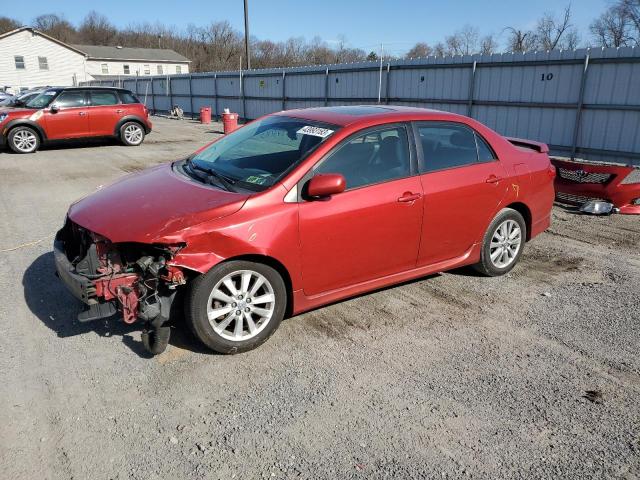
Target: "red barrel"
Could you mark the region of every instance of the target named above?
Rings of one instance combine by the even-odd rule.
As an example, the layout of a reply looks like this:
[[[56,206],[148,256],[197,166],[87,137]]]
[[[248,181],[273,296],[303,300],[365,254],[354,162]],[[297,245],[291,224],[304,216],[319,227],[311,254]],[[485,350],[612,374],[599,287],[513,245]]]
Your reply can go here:
[[[232,132],[238,128],[238,113],[224,112],[222,115],[222,120],[223,124],[224,134],[227,134]]]
[[[206,124],[210,124],[211,122],[211,107],[201,107],[200,110],[200,119],[201,123]]]

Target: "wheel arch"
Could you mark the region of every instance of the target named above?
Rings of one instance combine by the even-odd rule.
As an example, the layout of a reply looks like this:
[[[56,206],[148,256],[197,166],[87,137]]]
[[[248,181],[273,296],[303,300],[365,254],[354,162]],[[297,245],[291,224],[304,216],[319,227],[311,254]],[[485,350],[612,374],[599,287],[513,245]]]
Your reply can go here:
[[[272,268],[278,272],[284,281],[287,294],[287,303],[285,311],[285,318],[291,317],[293,310],[293,283],[289,272],[285,265],[275,258],[267,255],[257,254],[245,254],[227,258],[213,266],[215,266],[232,261],[247,261],[264,264]]]
[[[150,130],[144,121],[140,117],[133,115],[129,115],[120,119],[116,125],[114,132],[114,136],[120,138],[120,129],[125,123],[132,122],[138,123],[143,129],[146,135]]]
[[[509,208],[514,210],[521,214],[524,218],[527,231],[526,232],[526,241],[529,241],[531,239],[532,221],[532,214],[530,208],[525,204],[521,202],[514,202],[505,206],[504,208]]]
[[[4,136],[6,140],[13,129],[17,127],[24,126],[29,127],[35,130],[39,137],[40,142],[44,142],[47,138],[44,130],[41,125],[36,122],[32,120],[26,119],[16,119],[11,121],[2,129],[6,132]]]

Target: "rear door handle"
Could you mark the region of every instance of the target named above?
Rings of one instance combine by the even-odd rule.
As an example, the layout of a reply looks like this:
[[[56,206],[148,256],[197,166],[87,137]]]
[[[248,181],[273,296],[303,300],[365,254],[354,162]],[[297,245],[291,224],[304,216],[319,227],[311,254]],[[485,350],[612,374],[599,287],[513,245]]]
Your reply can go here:
[[[494,184],[499,182],[503,179],[502,178],[492,174],[485,180],[486,183],[490,183]]]
[[[415,201],[421,198],[422,194],[418,193],[405,192],[402,196],[398,198],[398,202],[406,203]]]

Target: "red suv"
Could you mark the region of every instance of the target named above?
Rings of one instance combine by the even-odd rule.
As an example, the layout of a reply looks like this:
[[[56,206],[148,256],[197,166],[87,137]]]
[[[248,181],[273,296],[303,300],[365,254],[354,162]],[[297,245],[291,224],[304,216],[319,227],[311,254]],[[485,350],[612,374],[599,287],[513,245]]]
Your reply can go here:
[[[197,337],[211,349],[225,353],[243,352],[259,345],[273,333],[285,315],[293,315],[345,298],[437,272],[472,264],[483,275],[496,276],[510,272],[521,256],[525,243],[548,228],[554,196],[554,167],[550,164],[546,144],[505,138],[471,118],[444,112],[391,106],[348,106],[286,111],[260,118],[192,154],[189,158],[130,175],[71,205],[64,227],[57,234],[53,247],[58,275],[74,295],[89,307],[78,316],[82,322],[121,313],[125,322],[146,321],[143,342],[152,353],[162,352],[168,340],[171,307],[178,291],[185,294],[186,321]]]
[[[90,137],[118,137],[124,145],[135,146],[140,145],[152,128],[147,109],[131,91],[114,88],[71,87],[67,88],[49,88],[26,104],[24,108],[14,108],[0,109],[0,143],[7,143],[15,153],[31,153],[36,151],[42,143],[54,140],[76,139]]]

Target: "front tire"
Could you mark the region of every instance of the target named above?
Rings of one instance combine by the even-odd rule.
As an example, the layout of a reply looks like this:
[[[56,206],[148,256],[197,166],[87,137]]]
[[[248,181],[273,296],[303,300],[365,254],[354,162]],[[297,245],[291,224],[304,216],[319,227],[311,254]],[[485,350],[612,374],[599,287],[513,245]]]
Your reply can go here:
[[[486,276],[498,276],[506,274],[514,268],[522,254],[527,235],[526,222],[520,213],[510,208],[505,208],[498,213],[489,226],[483,239],[480,262],[474,265],[475,270]]]
[[[143,127],[139,123],[135,122],[126,122],[121,126],[120,131],[120,138],[123,144],[127,146],[137,146],[143,143],[145,136],[145,132]]]
[[[241,353],[256,348],[270,337],[279,325],[285,313],[287,302],[287,292],[283,279],[277,271],[267,265],[246,261],[230,261],[215,266],[207,273],[197,278],[192,282],[186,304],[186,320],[194,335],[208,347],[217,352],[225,354]]]
[[[40,147],[40,138],[37,132],[33,128],[25,126],[19,126],[14,128],[9,132],[8,141],[9,146],[13,152],[21,154],[33,153]]]

